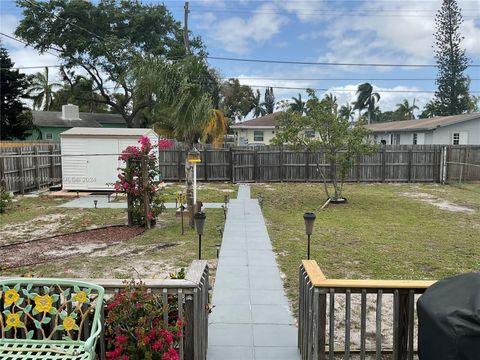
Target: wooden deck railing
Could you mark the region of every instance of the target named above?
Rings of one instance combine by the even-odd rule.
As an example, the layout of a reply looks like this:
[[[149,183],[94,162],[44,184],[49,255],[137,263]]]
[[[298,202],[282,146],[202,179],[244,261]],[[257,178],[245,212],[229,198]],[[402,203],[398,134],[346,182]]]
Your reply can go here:
[[[180,341],[179,348],[180,360],[206,360],[208,337],[209,289],[209,270],[206,261],[194,260],[186,272],[185,279],[141,279],[148,291],[163,295],[163,305],[176,301],[177,306],[178,316],[184,319],[186,323],[183,336]],[[94,283],[104,287],[106,299],[125,288],[125,280],[119,279],[77,279],[84,281]],[[102,330],[101,337],[98,342],[97,348],[98,358],[102,360],[106,360],[106,344],[104,334]],[[169,306],[163,306],[163,316],[165,321],[168,321]],[[89,336],[88,332],[83,336]]]
[[[340,353],[344,359],[350,359],[355,353],[355,358],[366,359],[366,358],[385,359],[385,354],[390,354],[393,360],[413,359],[417,351],[416,340],[417,323],[416,318],[416,298],[436,281],[371,280],[326,279],[315,260],[302,261],[299,273],[299,321],[298,344],[303,360],[318,359],[335,359]]]

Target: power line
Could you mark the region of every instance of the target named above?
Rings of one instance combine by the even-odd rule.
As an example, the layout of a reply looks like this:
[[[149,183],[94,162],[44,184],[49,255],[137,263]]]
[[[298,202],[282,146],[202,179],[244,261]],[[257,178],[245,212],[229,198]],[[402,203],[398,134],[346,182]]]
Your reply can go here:
[[[418,67],[427,68],[438,67],[434,64],[396,64],[374,63],[350,63],[328,62],[317,62],[295,61],[279,60],[257,59],[235,58],[229,57],[207,56],[206,58],[214,60],[231,61],[245,62],[266,63],[286,64],[297,65],[308,65],[331,66],[347,66],[370,67]],[[469,67],[480,67],[480,65],[476,64],[470,64]]]
[[[223,80],[227,80],[233,78],[241,80],[263,80],[286,81],[435,81],[437,78],[366,78],[368,77],[362,78],[283,78],[261,77],[241,77],[232,76],[228,77],[219,77]],[[480,78],[470,78],[471,81],[479,81]]]
[[[258,85],[249,85],[250,87],[267,88],[281,89],[292,90],[304,90],[311,89],[317,91],[345,92],[357,92],[357,89],[341,89],[323,88],[301,87],[294,87],[280,86]],[[435,90],[394,90],[386,89],[388,90],[373,89],[377,92],[394,93],[435,93]],[[470,93],[480,93],[480,91],[470,91]]]
[[[0,32],[0,35],[4,36],[18,42],[30,47],[35,48],[34,46],[27,43],[15,37],[9,35],[2,32]],[[44,52],[52,55],[56,57],[60,57],[59,56],[58,54],[55,54],[45,50]],[[53,50],[58,51],[58,50],[51,48]],[[45,67],[44,65],[43,67]]]

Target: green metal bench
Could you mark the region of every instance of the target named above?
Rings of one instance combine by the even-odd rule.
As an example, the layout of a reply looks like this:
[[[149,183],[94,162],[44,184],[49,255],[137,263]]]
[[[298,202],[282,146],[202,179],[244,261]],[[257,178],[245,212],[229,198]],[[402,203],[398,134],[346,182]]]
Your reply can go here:
[[[94,359],[96,343],[102,329],[101,316],[104,294],[104,289],[97,285],[89,283],[64,279],[18,278],[0,279],[0,360],[35,359],[58,359],[81,360]]]

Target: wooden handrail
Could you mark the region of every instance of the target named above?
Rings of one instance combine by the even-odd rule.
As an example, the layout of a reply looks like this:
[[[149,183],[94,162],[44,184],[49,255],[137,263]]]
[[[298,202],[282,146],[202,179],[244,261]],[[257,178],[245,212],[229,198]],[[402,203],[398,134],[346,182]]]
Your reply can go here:
[[[356,280],[348,279],[327,279],[315,260],[303,260],[302,263],[305,270],[313,286],[319,288],[358,288],[369,289],[373,288],[384,289],[424,289],[428,288],[436,282],[436,280],[380,280],[360,279]]]

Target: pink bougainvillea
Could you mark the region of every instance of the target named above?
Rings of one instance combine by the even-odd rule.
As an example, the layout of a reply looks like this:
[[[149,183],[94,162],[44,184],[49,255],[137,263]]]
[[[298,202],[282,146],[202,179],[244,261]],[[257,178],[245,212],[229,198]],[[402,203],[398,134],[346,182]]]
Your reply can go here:
[[[135,225],[145,225],[147,221],[153,220],[164,210],[163,201],[160,196],[159,191],[158,168],[156,162],[155,150],[157,146],[152,145],[150,140],[147,136],[143,136],[138,140],[139,146],[128,146],[121,154],[118,159],[126,163],[125,168],[120,168],[120,173],[117,181],[114,186],[116,192],[123,192],[127,194],[131,200],[129,210],[132,214]],[[144,196],[148,196],[150,210],[146,214],[144,200]],[[142,169],[142,159],[144,159],[146,169]],[[144,183],[143,174],[146,174],[146,181]]]

